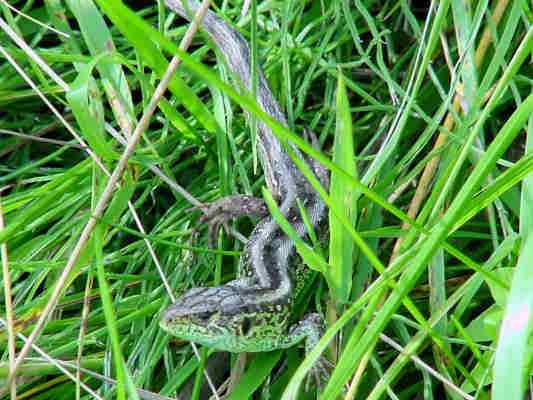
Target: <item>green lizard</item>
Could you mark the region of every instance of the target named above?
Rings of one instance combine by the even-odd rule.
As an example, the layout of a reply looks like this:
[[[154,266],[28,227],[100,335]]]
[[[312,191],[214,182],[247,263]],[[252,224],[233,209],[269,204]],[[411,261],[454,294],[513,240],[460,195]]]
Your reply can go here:
[[[233,352],[260,352],[289,347],[304,340],[307,352],[316,344],[321,335],[322,318],[317,314],[309,314],[294,325],[290,324],[291,310],[308,272],[295,251],[294,243],[281,229],[271,217],[266,216],[254,229],[242,253],[237,279],[220,286],[190,289],[165,311],[160,322],[161,327],[172,335],[217,349]],[[268,127],[259,120],[258,125],[258,147],[268,188],[280,202],[279,207],[285,217],[302,237],[306,234],[306,228],[297,205],[297,198],[303,204],[313,227],[317,227],[326,219],[326,208],[319,196],[306,180]],[[250,90],[250,51],[246,40],[222,19],[209,10],[202,21],[204,29],[223,54],[230,69],[246,88]],[[212,221],[210,228],[236,216],[246,214],[267,215],[267,210],[262,201],[248,196],[232,196],[213,203],[208,207],[207,217]],[[263,110],[285,125],[286,120],[277,103],[261,70],[258,70],[257,102]],[[187,11],[180,0],[166,0],[166,6],[186,18],[197,10],[198,4],[191,0],[184,1]],[[328,179],[325,169],[313,161],[309,161],[315,173],[325,184]],[[325,360],[315,367],[322,375],[325,371]],[[293,146],[294,153],[303,158],[297,149]]]

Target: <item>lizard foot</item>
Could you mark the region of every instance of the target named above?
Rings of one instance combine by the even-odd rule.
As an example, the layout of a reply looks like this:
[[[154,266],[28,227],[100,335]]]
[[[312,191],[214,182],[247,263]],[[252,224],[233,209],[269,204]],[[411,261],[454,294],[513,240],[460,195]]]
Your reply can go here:
[[[213,247],[216,239],[216,235],[221,225],[225,230],[227,234],[229,230],[228,221],[244,215],[262,217],[268,215],[268,208],[262,199],[247,195],[234,195],[227,196],[205,205],[191,208],[190,210],[200,209],[204,214],[199,218],[199,223],[207,223],[208,227],[208,243],[209,247]]]
[[[305,316],[302,320],[292,327],[287,338],[287,344],[291,345],[300,340],[305,339],[305,350],[307,354],[313,350],[323,333],[324,328],[323,320],[318,313],[312,313]],[[322,355],[313,366],[306,379],[305,390],[308,391],[314,379],[317,388],[321,388],[323,384],[329,379],[329,372],[333,365]]]
[[[318,389],[321,390],[324,388],[324,384],[328,381],[330,376],[330,372],[334,366],[325,356],[321,356],[312,368],[306,379],[305,386],[305,391],[309,392],[312,386],[313,386],[313,382]]]

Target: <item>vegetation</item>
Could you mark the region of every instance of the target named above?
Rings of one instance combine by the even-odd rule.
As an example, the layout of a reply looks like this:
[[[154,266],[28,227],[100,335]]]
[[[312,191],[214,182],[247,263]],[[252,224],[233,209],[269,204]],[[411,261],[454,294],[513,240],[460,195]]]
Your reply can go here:
[[[522,399],[531,371],[530,335],[533,306],[533,181],[529,175],[533,168],[533,108],[531,55],[533,46],[532,3],[522,0],[416,2],[357,0],[215,2],[212,7],[247,38],[288,118],[288,128],[266,119],[282,142],[291,141],[330,170],[331,186],[328,192],[309,176],[331,209],[328,236],[319,233],[297,247],[305,262],[317,273],[295,313],[317,310],[327,317],[327,331],[316,349],[307,356],[299,348],[221,360],[211,351],[172,339],[158,327],[159,314],[173,297],[187,288],[221,283],[234,278],[242,242],[220,231],[216,248],[208,249],[206,227],[199,225],[197,206],[229,194],[246,193],[265,197],[281,225],[285,224],[264,184],[254,145],[254,121],[266,118],[250,95],[231,89],[232,77],[205,34],[198,32],[186,53],[177,47],[190,25],[167,11],[163,1],[123,3],[119,0],[1,0],[0,7],[0,237],[3,271],[0,339],[2,398],[38,399],[77,398],[168,398],[180,392],[184,398],[204,398],[206,365],[217,386],[232,373],[229,398],[294,399],[378,398]],[[172,55],[182,60],[145,132],[138,127]],[[333,362],[331,377],[322,387],[305,390],[306,375],[322,352]],[[17,354],[24,348],[24,338],[39,332],[33,349],[18,367],[16,384],[9,385],[8,376],[13,364],[13,331]],[[143,135],[130,157],[122,156],[125,143],[137,132]],[[306,127],[318,135],[322,150],[312,147],[301,134]],[[255,221],[235,220],[233,230],[248,234]],[[121,161],[127,163],[116,184],[108,182]],[[208,365],[218,362],[219,378]],[[248,125],[242,109],[252,116]]]

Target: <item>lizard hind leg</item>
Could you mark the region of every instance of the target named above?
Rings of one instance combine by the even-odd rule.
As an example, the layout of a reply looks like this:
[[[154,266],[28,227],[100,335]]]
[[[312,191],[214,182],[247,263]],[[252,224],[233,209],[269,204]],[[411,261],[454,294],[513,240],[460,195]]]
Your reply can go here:
[[[227,233],[229,232],[228,221],[243,216],[252,216],[263,217],[268,215],[268,209],[263,199],[247,195],[233,195],[224,197],[200,207],[203,213],[199,220],[200,223],[207,223],[208,227],[208,243],[209,247],[214,247],[216,237],[219,227],[222,225]]]

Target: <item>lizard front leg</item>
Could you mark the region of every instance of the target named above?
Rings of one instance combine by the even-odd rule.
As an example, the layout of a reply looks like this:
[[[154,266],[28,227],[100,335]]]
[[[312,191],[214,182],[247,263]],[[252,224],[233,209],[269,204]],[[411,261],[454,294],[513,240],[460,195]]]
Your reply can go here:
[[[288,334],[282,338],[279,347],[282,348],[288,348],[304,340],[305,342],[305,351],[307,355],[316,345],[323,334],[324,326],[323,320],[318,313],[312,313],[306,315],[303,319],[291,327]],[[331,366],[331,363],[322,355],[313,367],[311,371],[316,381],[318,386],[327,379],[329,375],[328,370]],[[309,385],[310,380],[308,376],[306,383],[306,389]]]

